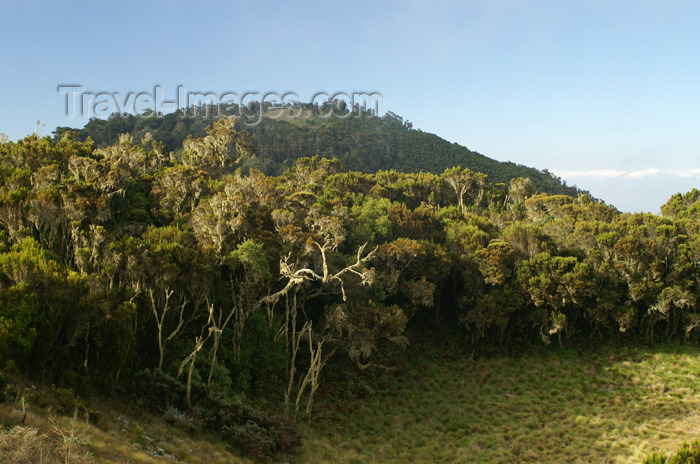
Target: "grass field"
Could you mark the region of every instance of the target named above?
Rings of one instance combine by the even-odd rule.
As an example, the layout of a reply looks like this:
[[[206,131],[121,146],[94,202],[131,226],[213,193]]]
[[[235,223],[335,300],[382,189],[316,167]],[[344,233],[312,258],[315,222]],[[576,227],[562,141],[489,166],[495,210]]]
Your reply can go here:
[[[421,357],[411,369],[381,375],[373,394],[363,399],[326,399],[319,401],[318,416],[305,430],[305,445],[299,462],[318,463],[575,463],[638,463],[653,451],[674,452],[680,444],[700,437],[700,381],[700,349],[687,346],[668,346],[656,349],[606,348],[594,353],[543,350],[517,358],[495,357],[480,360]]]
[[[641,348],[603,348],[595,352],[535,349],[519,358],[496,356],[473,361],[469,357],[448,359],[434,353],[406,353],[399,370],[380,374],[371,380],[356,377],[352,390],[326,390],[318,399],[312,422],[301,425],[305,443],[300,455],[291,461],[305,463],[637,463],[653,452],[674,452],[682,443],[700,438],[700,348],[676,345],[653,349]],[[63,442],[57,430],[78,435],[72,461],[77,464],[186,462],[191,463],[238,463],[253,462],[230,453],[223,442],[167,426],[161,418],[145,414],[127,418],[118,406],[96,405],[103,414],[97,426],[72,422],[70,417],[57,417],[52,425],[46,411],[35,410],[27,416],[27,424],[37,433],[36,437],[12,437],[7,427],[0,435],[0,452],[3,447],[34,446],[36,451],[52,448],[54,457],[41,463],[64,462]],[[21,415],[16,405],[0,404],[0,422],[6,427],[19,423]],[[88,451],[85,460],[78,457]]]

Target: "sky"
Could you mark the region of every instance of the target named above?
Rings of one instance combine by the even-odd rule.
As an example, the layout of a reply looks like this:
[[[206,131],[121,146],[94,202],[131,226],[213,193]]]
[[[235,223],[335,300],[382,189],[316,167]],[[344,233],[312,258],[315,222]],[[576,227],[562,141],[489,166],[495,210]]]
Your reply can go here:
[[[165,99],[174,99],[179,87],[201,93],[291,92],[306,102],[322,91],[326,94],[376,92],[382,95],[383,110],[397,113],[421,130],[433,133],[495,159],[546,169],[623,211],[657,211],[672,194],[700,186],[700,2],[676,0],[592,0],[528,1],[506,0],[300,1],[262,0],[218,1],[64,1],[0,0],[0,131],[14,141],[36,131],[47,136],[58,126],[82,127],[93,113],[67,108],[68,91],[118,94],[119,99],[158,88]]]

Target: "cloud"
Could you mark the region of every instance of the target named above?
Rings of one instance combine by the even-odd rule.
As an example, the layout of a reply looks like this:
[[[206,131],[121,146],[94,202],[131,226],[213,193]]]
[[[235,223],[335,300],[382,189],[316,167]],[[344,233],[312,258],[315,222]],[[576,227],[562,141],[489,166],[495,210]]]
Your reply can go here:
[[[610,169],[588,170],[588,171],[579,170],[575,171],[563,170],[555,169],[551,171],[556,175],[563,178],[570,178],[591,177],[603,179],[608,178],[613,178],[621,176],[625,171],[622,171]]]
[[[596,169],[598,170],[585,171],[581,171],[581,176],[586,177],[592,177],[602,179],[608,179],[622,177],[626,172],[626,171],[611,169]]]
[[[658,175],[661,171],[657,168],[647,168],[649,169],[631,171],[626,174],[625,173],[625,177],[633,179],[638,179],[646,177]]]
[[[572,171],[562,170],[553,170],[552,172],[558,176],[564,178],[590,178],[602,180],[619,178],[638,179],[658,175],[662,171],[657,168],[647,168],[649,169],[635,170],[601,169]]]
[[[686,179],[700,177],[700,168],[690,168],[679,170],[662,170],[658,168],[648,168],[646,169],[631,170],[609,169],[571,170],[554,169],[550,171],[562,179],[589,179],[598,180],[621,179],[629,179],[634,180],[658,176],[671,176]]]
[[[689,178],[693,177],[700,176],[700,169],[696,168],[692,168],[690,169],[678,170],[673,173],[678,177],[683,178]]]

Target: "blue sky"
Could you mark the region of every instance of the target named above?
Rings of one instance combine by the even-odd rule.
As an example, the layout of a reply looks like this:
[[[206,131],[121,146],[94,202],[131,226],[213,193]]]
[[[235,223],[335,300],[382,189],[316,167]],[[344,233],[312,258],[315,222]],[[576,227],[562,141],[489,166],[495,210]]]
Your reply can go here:
[[[384,109],[398,113],[416,126],[494,158],[549,170],[625,211],[657,211],[670,195],[700,185],[700,2],[674,0],[654,1],[521,1],[509,0],[459,1],[421,0],[387,1],[146,1],[56,1],[0,0],[0,131],[14,140],[34,131],[37,119],[44,125],[39,134],[48,135],[57,125],[82,126],[87,120],[65,116],[65,96],[56,91],[59,84],[77,84],[87,91],[133,92],[148,91],[158,84],[169,98],[181,84],[190,91],[235,92],[294,92],[305,101],[317,93],[376,91],[384,96]]]

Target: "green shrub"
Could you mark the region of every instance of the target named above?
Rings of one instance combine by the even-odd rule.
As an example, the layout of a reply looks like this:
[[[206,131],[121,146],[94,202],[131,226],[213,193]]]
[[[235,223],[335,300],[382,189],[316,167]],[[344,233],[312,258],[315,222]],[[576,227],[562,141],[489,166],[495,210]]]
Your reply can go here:
[[[643,464],[666,464],[667,462],[667,458],[665,455],[657,453],[653,453],[653,454],[647,457],[643,462]]]
[[[133,388],[133,393],[138,396],[138,401],[145,406],[145,408],[155,413],[163,413],[170,407],[182,404],[184,400],[186,392],[186,388],[183,383],[171,376],[157,369],[152,371],[147,368],[135,374]]]
[[[239,402],[228,402],[217,400],[211,400],[203,411],[203,416],[208,428],[219,433],[232,447],[239,449],[256,458],[271,457],[277,454],[293,455],[297,452],[301,444],[301,437],[293,420],[285,415],[275,415],[244,405]]]
[[[279,454],[291,455],[297,452],[301,444],[301,437],[293,420],[287,416],[274,414],[254,408],[238,400],[232,401],[210,395],[201,388],[194,387],[192,394],[194,407],[185,412],[180,412],[176,406],[182,404],[185,396],[185,386],[178,380],[160,371],[144,370],[137,374],[134,386],[145,406],[153,412],[162,414],[167,422],[190,431],[204,429],[217,433],[233,448],[238,449],[255,458],[272,457]]]
[[[685,442],[677,452],[668,458],[660,453],[655,453],[646,458],[643,462],[643,464],[700,464],[700,441],[695,441],[689,445]]]
[[[169,407],[163,414],[163,419],[169,424],[191,433],[194,432],[201,432],[203,426],[201,418],[198,414],[188,414],[174,407]]]
[[[71,388],[63,388],[52,385],[52,391],[55,398],[54,402],[57,414],[70,415],[77,411],[83,415],[84,415],[86,420],[93,424],[97,424],[101,414],[99,410],[91,408],[87,401],[74,394],[73,389]]]

